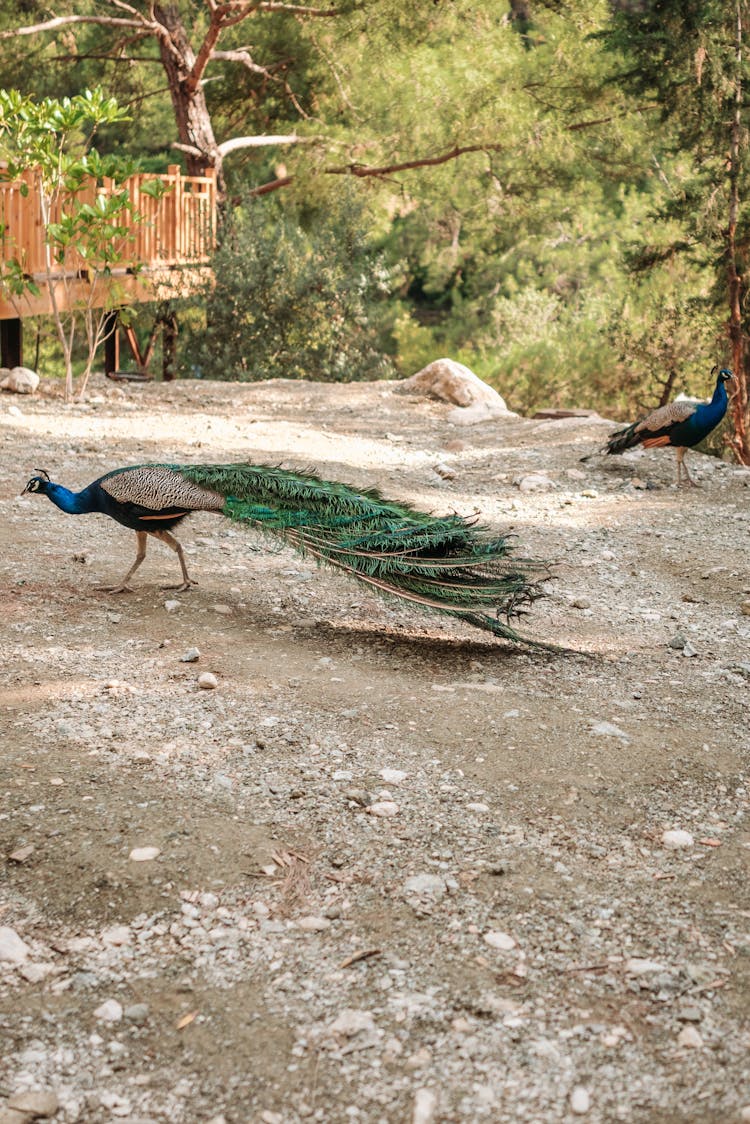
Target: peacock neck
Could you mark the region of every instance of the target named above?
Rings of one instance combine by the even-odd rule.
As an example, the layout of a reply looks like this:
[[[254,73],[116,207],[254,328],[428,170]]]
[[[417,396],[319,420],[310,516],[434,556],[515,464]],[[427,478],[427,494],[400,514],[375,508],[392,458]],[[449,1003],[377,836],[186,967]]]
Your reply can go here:
[[[75,493],[61,485],[51,482],[46,489],[46,496],[61,510],[70,514],[80,514],[94,512],[100,510],[96,495],[88,487],[80,492]]]
[[[701,424],[709,421],[716,425],[723,417],[728,405],[728,397],[726,387],[724,382],[720,380],[717,384],[710,403],[703,405],[696,413],[696,420],[700,419]]]
[[[728,397],[725,381],[718,381],[710,404],[713,406],[727,405]]]

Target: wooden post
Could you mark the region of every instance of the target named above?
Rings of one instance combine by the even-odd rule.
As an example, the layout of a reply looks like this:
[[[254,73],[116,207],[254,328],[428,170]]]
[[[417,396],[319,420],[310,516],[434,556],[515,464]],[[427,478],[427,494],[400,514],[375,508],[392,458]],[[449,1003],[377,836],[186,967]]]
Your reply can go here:
[[[173,198],[174,202],[174,217],[173,250],[175,263],[182,263],[184,254],[183,207],[183,182],[180,165],[168,165],[169,176],[174,176]]]
[[[176,349],[178,329],[176,316],[174,312],[168,312],[164,318],[162,332],[162,377],[165,382],[174,380],[176,376]]]
[[[0,320],[0,361],[3,367],[12,368],[23,365],[22,328],[22,320],[18,318]]]
[[[105,375],[109,375],[119,370],[120,357],[118,319],[118,309],[106,313],[104,346],[105,356],[104,365]]]

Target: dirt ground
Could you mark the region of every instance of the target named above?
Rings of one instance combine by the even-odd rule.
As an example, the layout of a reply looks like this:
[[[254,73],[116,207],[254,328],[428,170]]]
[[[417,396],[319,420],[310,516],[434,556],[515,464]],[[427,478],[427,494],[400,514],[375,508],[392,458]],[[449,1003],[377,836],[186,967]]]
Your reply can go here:
[[[671,450],[580,463],[612,427],[602,419],[506,420],[462,427],[445,404],[399,395],[388,384],[184,383],[120,388],[100,381],[87,404],[67,407],[49,396],[0,398],[0,1041],[0,1124],[22,1124],[41,1112],[63,1122],[230,1124],[624,1121],[665,1124],[750,1121],[750,893],[749,887],[750,473],[689,453],[701,489],[677,491]],[[134,535],[102,516],[67,517],[41,497],[18,495],[35,468],[76,489],[113,467],[150,460],[282,463],[381,491],[436,512],[480,513],[487,526],[515,532],[517,554],[554,562],[555,579],[520,627],[529,635],[576,651],[560,655],[508,645],[460,623],[390,601],[211,515],[194,516],[179,532],[197,588],[184,595],[160,590],[179,575],[174,555],[154,543],[129,595],[111,596],[96,588],[121,578],[134,556]],[[205,671],[216,677],[214,690],[197,687]]]

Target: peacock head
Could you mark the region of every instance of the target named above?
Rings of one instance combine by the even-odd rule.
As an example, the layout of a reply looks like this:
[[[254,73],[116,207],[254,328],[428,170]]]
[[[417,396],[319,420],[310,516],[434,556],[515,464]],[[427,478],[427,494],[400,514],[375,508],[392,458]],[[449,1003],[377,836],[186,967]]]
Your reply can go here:
[[[42,469],[36,469],[35,471],[40,474],[30,478],[23,490],[21,495],[28,493],[46,493],[51,482],[48,472]]]
[[[718,383],[724,383],[735,378],[733,372],[727,368],[720,368],[717,380]],[[716,371],[718,367],[714,366],[712,373]]]

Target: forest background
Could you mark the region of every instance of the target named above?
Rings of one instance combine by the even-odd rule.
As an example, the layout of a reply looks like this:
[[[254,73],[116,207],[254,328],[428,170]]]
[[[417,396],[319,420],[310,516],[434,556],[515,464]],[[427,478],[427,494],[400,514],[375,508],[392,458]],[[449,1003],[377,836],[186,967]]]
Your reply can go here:
[[[740,390],[727,436],[740,460],[750,464],[746,365],[747,145],[743,35],[750,14],[746,0],[419,0],[335,0],[319,6],[268,0],[188,0],[162,5],[133,0],[5,0],[0,15],[0,87],[58,99],[99,86],[129,114],[76,143],[136,158],[143,171],[161,172],[177,161],[191,174],[215,167],[223,201],[213,287],[173,306],[179,323],[178,369],[181,377],[349,379],[408,376],[434,359],[447,355],[468,365],[524,414],[540,407],[588,407],[621,418],[683,392],[705,396],[713,363],[731,364],[740,375]],[[55,338],[50,325],[39,321],[38,352],[54,366]],[[156,309],[135,305],[130,316],[141,335],[151,328]]]

